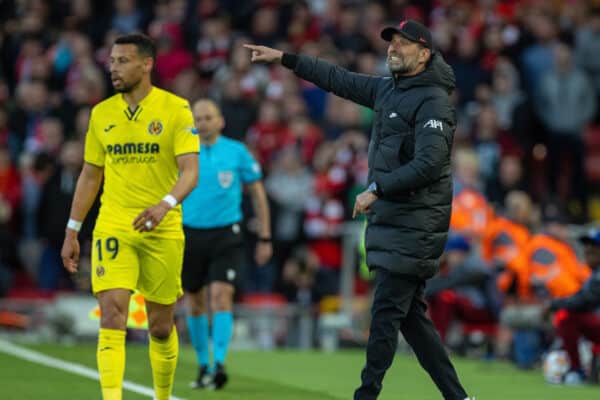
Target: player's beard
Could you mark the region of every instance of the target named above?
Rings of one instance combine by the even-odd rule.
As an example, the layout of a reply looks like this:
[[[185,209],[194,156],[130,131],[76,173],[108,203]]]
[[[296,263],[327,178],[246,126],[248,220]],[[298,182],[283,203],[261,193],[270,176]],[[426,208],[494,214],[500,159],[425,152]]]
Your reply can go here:
[[[121,93],[129,93],[135,89],[140,83],[142,79],[138,79],[136,82],[128,84],[121,78],[122,84],[120,87],[113,86],[116,92]]]

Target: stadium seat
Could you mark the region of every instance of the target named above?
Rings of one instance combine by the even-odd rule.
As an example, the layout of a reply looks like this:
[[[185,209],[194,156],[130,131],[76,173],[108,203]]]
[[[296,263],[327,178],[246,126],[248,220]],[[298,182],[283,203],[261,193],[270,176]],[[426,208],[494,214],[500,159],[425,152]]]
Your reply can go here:
[[[278,293],[247,293],[242,296],[240,303],[245,306],[251,308],[261,309],[268,308],[279,308],[285,306],[287,302],[286,298],[282,295]]]
[[[273,349],[280,340],[281,333],[280,330],[281,321],[286,319],[290,311],[287,300],[284,296],[278,293],[248,293],[243,295],[236,308],[237,322],[237,327],[246,325],[253,338],[254,346],[266,350]]]
[[[7,298],[13,300],[29,300],[36,301],[34,300],[46,301],[50,301],[54,299],[61,292],[57,291],[45,291],[33,288],[29,288],[13,287],[8,293]]]

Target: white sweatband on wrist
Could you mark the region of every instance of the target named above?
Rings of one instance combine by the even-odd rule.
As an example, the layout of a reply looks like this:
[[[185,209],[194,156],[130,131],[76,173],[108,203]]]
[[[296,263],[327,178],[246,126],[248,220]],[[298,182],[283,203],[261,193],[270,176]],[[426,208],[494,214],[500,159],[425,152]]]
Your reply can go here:
[[[168,203],[171,207],[171,208],[175,207],[178,203],[177,199],[172,195],[171,194],[167,194],[162,200]]]
[[[67,229],[70,229],[75,231],[78,232],[80,231],[82,224],[82,222],[69,218],[67,225]]]

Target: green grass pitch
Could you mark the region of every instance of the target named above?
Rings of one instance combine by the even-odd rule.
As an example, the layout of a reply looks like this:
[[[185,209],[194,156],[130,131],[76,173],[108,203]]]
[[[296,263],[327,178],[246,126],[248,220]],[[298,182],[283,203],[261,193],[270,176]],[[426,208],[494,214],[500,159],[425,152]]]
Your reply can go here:
[[[227,365],[231,380],[225,389],[217,392],[195,390],[188,388],[188,383],[196,377],[195,355],[190,347],[182,347],[176,377],[174,394],[187,400],[197,399],[206,400],[297,400],[314,399],[331,400],[352,399],[352,393],[358,382],[359,374],[365,355],[359,351],[345,351],[332,354],[313,352],[280,351],[272,352],[230,352]],[[600,387],[587,386],[583,387],[552,386],[544,383],[540,370],[525,372],[505,363],[455,359],[456,366],[466,388],[480,400],[589,400],[600,399]],[[100,399],[99,385],[96,381],[22,360],[0,353],[0,398],[4,400],[53,400]],[[398,355],[385,380],[380,400],[441,400],[440,396],[426,374],[420,369],[415,358],[407,355]],[[95,368],[95,345],[62,346],[54,345],[27,346],[44,354]],[[128,345],[127,350],[126,380],[151,387],[151,375],[146,346],[140,345]],[[125,390],[123,400],[139,400],[150,398]]]

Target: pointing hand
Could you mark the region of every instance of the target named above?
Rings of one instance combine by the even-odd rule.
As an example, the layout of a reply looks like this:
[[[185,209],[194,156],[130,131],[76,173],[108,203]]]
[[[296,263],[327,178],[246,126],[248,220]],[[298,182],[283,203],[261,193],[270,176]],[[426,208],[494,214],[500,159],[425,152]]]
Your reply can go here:
[[[276,62],[281,62],[283,52],[279,50],[264,46],[248,44],[244,44],[243,46],[248,49],[252,50],[252,54],[251,59],[252,62],[265,62],[269,63]]]

